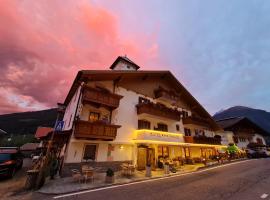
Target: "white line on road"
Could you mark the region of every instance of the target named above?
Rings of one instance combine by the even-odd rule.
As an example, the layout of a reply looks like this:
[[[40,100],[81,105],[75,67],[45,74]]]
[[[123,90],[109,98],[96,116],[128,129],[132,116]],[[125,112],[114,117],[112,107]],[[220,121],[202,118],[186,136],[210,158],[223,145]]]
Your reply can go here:
[[[265,194],[265,193],[260,196],[263,200],[264,199],[268,197],[268,194]]]
[[[183,174],[174,175],[165,177],[150,179],[136,182],[126,183],[127,184],[116,185],[105,187],[94,189],[85,190],[80,192],[68,193],[69,194],[59,195],[52,198],[56,199],[61,198],[78,195],[87,193],[91,193],[93,192],[105,190],[121,187],[132,185],[141,184],[141,183],[152,182],[167,179],[177,177],[184,176],[192,174],[197,174],[201,173],[215,169],[224,167],[228,166],[242,163],[250,161],[253,161],[251,160],[245,160],[243,161],[242,161],[226,164],[214,167],[208,168],[203,170],[192,172],[187,173]],[[258,159],[254,159],[252,160],[256,160]]]

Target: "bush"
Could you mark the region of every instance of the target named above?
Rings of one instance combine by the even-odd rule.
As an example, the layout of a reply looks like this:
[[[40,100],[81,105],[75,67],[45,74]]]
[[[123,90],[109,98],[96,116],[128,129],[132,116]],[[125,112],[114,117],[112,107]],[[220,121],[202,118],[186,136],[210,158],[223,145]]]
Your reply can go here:
[[[114,176],[114,172],[110,167],[106,172],[106,174],[109,178],[110,177]]]

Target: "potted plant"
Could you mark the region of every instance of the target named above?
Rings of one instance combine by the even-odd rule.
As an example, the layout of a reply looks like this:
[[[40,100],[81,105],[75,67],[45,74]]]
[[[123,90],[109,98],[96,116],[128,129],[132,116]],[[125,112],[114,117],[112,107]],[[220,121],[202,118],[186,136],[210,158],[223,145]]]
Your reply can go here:
[[[164,165],[164,174],[169,174],[170,172],[169,166],[169,162],[165,162]]]
[[[108,168],[107,172],[106,170],[106,177],[105,182],[108,183],[113,183],[115,179],[114,178],[114,172],[111,168]]]
[[[151,177],[152,176],[151,171],[151,165],[152,164],[148,163],[146,165],[146,172],[145,176],[147,177]]]

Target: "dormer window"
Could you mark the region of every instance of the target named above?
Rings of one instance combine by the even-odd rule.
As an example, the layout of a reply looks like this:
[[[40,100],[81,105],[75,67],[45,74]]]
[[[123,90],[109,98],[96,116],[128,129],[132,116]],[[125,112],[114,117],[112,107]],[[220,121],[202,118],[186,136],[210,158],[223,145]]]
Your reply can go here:
[[[140,68],[137,64],[132,61],[126,56],[119,56],[114,62],[111,66],[110,69],[115,70],[132,70],[136,71]]]

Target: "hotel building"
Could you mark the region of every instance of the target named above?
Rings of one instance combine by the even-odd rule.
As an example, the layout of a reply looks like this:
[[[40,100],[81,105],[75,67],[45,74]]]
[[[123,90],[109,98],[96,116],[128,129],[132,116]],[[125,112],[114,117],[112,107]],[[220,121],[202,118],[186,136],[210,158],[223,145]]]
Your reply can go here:
[[[128,58],[119,56],[111,66],[109,70],[85,70],[79,71],[66,98],[64,103],[66,107],[64,118],[64,130],[72,132],[65,148],[64,166],[69,167],[73,167],[84,162],[88,162],[94,165],[105,166],[119,165],[123,162],[130,162],[136,165],[137,169],[144,169],[146,164],[150,164],[154,170],[157,166],[158,159],[163,158],[167,158],[177,160],[183,160],[191,158],[206,158],[217,153],[217,151],[229,143],[233,141],[231,132],[224,132],[222,128],[217,124],[211,116],[175,77],[168,71],[149,71],[139,70],[140,67]]]

